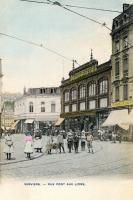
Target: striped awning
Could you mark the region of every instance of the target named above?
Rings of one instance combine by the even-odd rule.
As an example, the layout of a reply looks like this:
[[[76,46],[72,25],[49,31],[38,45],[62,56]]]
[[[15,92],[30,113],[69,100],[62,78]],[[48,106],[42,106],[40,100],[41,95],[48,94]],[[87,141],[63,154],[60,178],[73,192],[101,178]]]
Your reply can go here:
[[[34,121],[34,119],[28,119],[23,123],[29,124],[27,123],[32,124]]]
[[[55,124],[55,126],[59,126],[64,120],[64,118],[59,118]]]

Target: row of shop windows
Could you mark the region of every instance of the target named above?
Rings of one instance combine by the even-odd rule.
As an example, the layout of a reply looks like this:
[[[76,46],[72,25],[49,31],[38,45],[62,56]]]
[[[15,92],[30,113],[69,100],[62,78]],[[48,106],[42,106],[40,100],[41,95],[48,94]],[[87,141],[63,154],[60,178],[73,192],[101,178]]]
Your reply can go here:
[[[70,112],[82,111],[96,109],[96,100],[93,100],[89,101],[89,102],[87,106],[87,102],[83,101],[85,102],[80,102],[79,104],[75,104],[77,103],[70,105],[65,105],[64,107],[64,111],[65,113]],[[103,98],[99,100],[99,106],[100,108],[104,108],[108,106],[108,102],[107,98]]]
[[[86,97],[87,93],[86,94],[87,86],[83,85],[80,85],[78,90],[74,88],[71,89],[71,91],[68,91],[68,90],[64,92],[64,101],[67,102],[71,100],[76,100],[77,98],[77,97],[81,99]],[[108,92],[108,81],[106,80],[104,80],[100,82],[99,85],[99,93],[100,95],[105,94],[109,93]],[[91,97],[96,96],[97,94],[97,90],[96,88],[97,86],[95,82],[93,83],[91,83],[88,87],[88,96]]]
[[[32,113],[34,112],[34,106],[33,102],[29,102],[29,112]],[[51,103],[51,111],[52,113],[56,112],[56,104],[55,103]],[[41,112],[45,112],[45,102],[41,102],[40,109]]]

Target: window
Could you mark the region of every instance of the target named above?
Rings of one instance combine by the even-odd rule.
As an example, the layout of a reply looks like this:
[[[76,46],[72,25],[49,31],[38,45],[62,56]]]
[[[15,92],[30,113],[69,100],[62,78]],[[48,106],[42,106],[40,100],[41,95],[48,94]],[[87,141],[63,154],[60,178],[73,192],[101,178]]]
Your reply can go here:
[[[128,75],[128,58],[125,58],[123,61],[123,75],[124,77]]]
[[[94,100],[90,101],[89,102],[89,109],[95,109],[96,107],[96,101]]]
[[[33,102],[29,102],[29,112],[33,112]]]
[[[79,98],[85,98],[86,96],[86,87],[84,86],[80,86],[79,91]]]
[[[120,50],[120,43],[121,42],[117,41],[115,43],[115,52],[119,52]]]
[[[100,108],[101,108],[107,107],[107,98],[104,98],[100,99]]]
[[[100,82],[100,94],[106,94],[108,91],[108,84],[107,80],[104,80]]]
[[[56,110],[56,106],[54,102],[52,103],[51,104],[51,111],[53,114]]]
[[[69,105],[66,105],[64,111],[65,109],[65,113],[69,112]]]
[[[123,39],[123,48],[128,48],[128,37],[126,35]]]
[[[69,101],[69,91],[66,91],[64,95],[65,102]]]
[[[119,78],[119,72],[120,74],[119,65],[119,61],[116,61],[115,66],[115,78]]]
[[[94,83],[90,85],[89,88],[89,96],[95,96],[96,94],[96,84]]]
[[[77,110],[77,104],[72,104],[72,112],[78,111]]]
[[[41,102],[41,112],[45,112],[45,102]]]
[[[115,101],[119,101],[119,86],[116,86],[115,89]]]
[[[128,84],[126,83],[123,87],[123,99],[126,100],[128,99]]]
[[[85,102],[81,102],[80,105],[80,111],[86,110],[85,109]]]
[[[77,92],[76,89],[72,89],[72,94],[71,92],[72,98],[72,100],[76,100],[77,96]]]

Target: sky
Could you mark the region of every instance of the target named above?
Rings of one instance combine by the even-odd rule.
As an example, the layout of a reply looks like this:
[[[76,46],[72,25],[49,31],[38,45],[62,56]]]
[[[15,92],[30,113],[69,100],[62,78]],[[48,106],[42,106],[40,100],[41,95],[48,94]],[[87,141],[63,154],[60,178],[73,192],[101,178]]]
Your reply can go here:
[[[69,58],[71,60],[67,60],[50,52],[43,48],[29,44],[13,39],[0,35],[0,57],[2,60],[2,68],[4,76],[3,79],[3,92],[23,92],[23,88],[60,86],[62,77],[68,78],[68,74],[72,67],[72,59],[75,59],[80,65],[90,61],[90,52],[93,48],[93,55],[95,59],[97,59],[100,64],[109,60],[111,53],[111,40],[110,31],[104,27],[91,21],[69,12],[57,6],[40,4],[34,3],[30,3],[18,0],[0,0],[0,33],[3,33],[18,37],[38,44],[42,44],[46,47],[55,51]],[[59,0],[60,3],[65,4],[108,9],[122,11],[122,3],[133,3],[131,0]],[[112,27],[112,20],[119,14],[106,12],[87,10],[84,9],[70,8],[102,23],[106,23],[108,27]],[[78,65],[74,66],[78,68]]]

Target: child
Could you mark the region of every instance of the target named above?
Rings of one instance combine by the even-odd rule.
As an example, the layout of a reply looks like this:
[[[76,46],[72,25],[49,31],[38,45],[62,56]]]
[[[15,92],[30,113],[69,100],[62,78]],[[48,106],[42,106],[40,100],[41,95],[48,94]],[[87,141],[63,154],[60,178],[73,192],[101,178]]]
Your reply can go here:
[[[25,146],[24,153],[28,154],[27,155],[27,158],[30,159],[31,159],[31,155],[33,152],[33,144],[32,135],[31,137],[30,133],[26,135],[25,138],[26,143]]]

